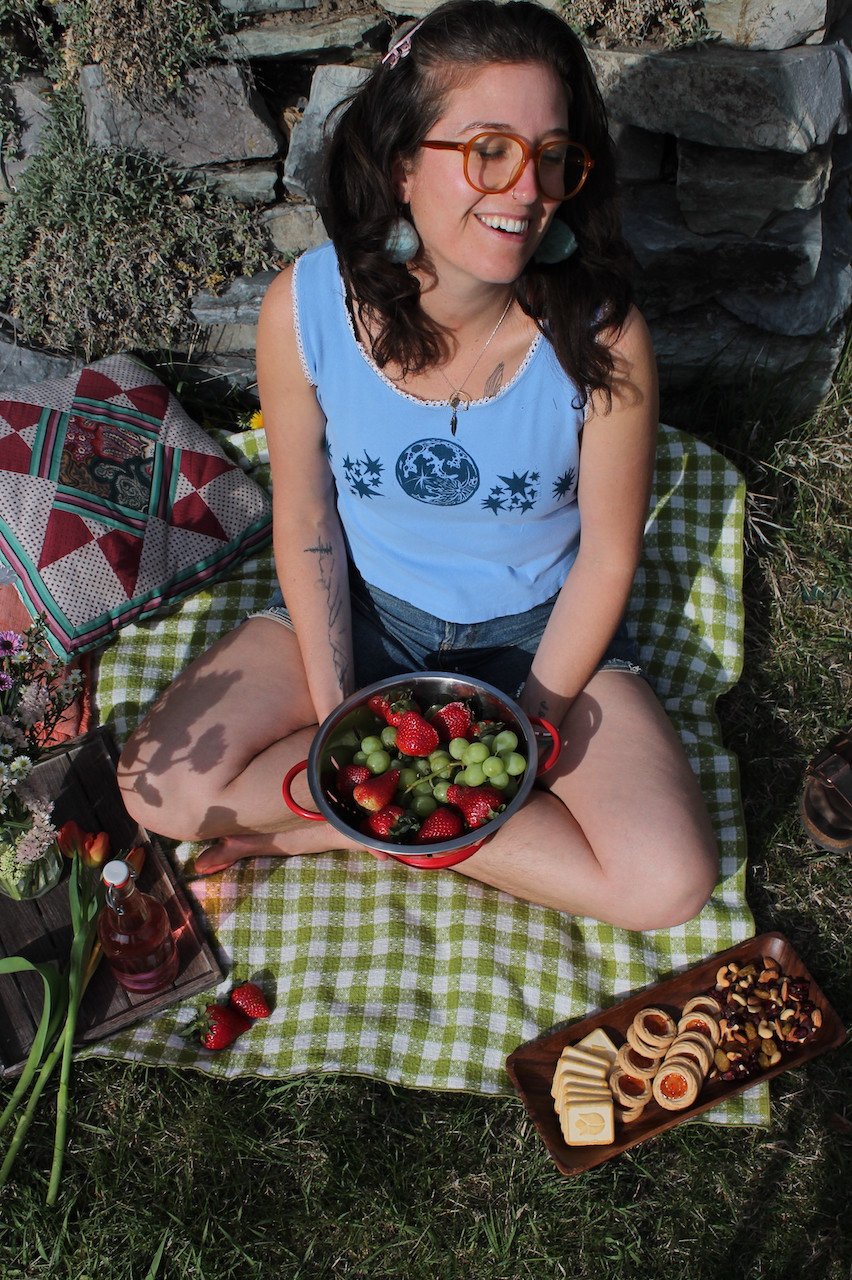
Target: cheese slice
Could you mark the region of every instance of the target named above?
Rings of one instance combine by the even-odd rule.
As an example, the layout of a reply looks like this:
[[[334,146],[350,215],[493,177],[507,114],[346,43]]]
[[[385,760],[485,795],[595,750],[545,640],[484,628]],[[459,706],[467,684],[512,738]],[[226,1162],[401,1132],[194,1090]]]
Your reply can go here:
[[[601,1053],[579,1046],[567,1046],[563,1051],[560,1057],[560,1061],[567,1061],[583,1063],[598,1067],[602,1064],[607,1067],[611,1065],[608,1060]]]
[[[618,1049],[606,1032],[601,1028],[595,1028],[584,1037],[576,1044],[576,1048],[584,1048],[600,1054],[613,1066]]]
[[[568,1145],[604,1145],[614,1142],[614,1112],[612,1100],[608,1102],[573,1102],[564,1108],[560,1116],[560,1125],[564,1139]]]
[[[556,1070],[557,1074],[565,1074],[566,1072],[589,1079],[606,1082],[609,1072],[607,1064],[602,1060],[596,1063],[579,1059],[562,1057],[559,1061]]]

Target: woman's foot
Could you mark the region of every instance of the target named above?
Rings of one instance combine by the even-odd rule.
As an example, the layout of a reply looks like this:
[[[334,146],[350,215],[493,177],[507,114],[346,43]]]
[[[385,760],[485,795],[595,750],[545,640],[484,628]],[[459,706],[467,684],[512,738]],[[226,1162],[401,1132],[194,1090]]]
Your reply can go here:
[[[264,856],[296,856],[342,849],[364,850],[364,846],[341,835],[325,823],[308,822],[298,818],[285,820],[280,831],[272,833],[245,833],[222,837],[212,842],[195,858],[194,873],[201,876],[211,875],[227,869],[243,859]],[[367,849],[379,860],[385,860],[389,855]]]

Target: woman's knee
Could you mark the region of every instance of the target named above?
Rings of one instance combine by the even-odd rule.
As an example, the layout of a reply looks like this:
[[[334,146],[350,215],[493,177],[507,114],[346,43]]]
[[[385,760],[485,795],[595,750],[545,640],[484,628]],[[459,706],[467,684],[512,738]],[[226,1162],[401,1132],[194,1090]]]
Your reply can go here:
[[[701,857],[687,867],[674,869],[669,873],[653,878],[651,883],[638,887],[632,882],[628,889],[629,896],[624,901],[623,919],[615,922],[628,929],[642,932],[676,927],[685,924],[700,914],[710,898],[717,880],[717,869],[709,858]]]

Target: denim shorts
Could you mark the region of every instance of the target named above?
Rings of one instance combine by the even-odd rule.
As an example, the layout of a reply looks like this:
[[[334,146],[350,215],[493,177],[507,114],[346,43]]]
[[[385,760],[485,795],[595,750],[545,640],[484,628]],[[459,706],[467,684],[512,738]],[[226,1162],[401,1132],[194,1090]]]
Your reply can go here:
[[[415,671],[446,671],[487,681],[511,697],[519,696],[557,596],[521,614],[503,616],[483,622],[469,624],[444,621],[363,581],[354,570],[350,574],[355,685],[358,689],[383,679]],[[618,670],[644,676],[639,660],[638,648],[622,621],[597,669]],[[267,617],[292,628],[292,623],[279,589],[264,608],[249,617]]]

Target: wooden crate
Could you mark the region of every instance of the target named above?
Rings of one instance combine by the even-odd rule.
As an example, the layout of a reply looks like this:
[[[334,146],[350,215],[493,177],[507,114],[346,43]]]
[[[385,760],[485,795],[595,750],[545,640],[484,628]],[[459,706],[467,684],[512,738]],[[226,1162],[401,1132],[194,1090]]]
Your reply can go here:
[[[224,972],[208,941],[187,895],[160,845],[130,818],[122,802],[115,775],[116,747],[107,730],[98,729],[59,748],[36,766],[31,777],[38,792],[53,802],[53,821],[57,827],[73,817],[85,831],[107,831],[115,855],[143,843],[148,854],[138,883],[141,889],[164,902],[174,931],[181,960],[173,986],[153,995],[130,993],[118,984],[105,960],[100,964],[81,1005],[75,1043],[83,1044],[99,1039],[169,1005],[216,986]],[[0,956],[22,955],[36,964],[53,960],[65,966],[71,942],[67,868],[57,887],[35,901],[16,902],[0,895]],[[28,1055],[42,1006],[43,985],[37,974],[0,975],[0,1075],[18,1074]]]

